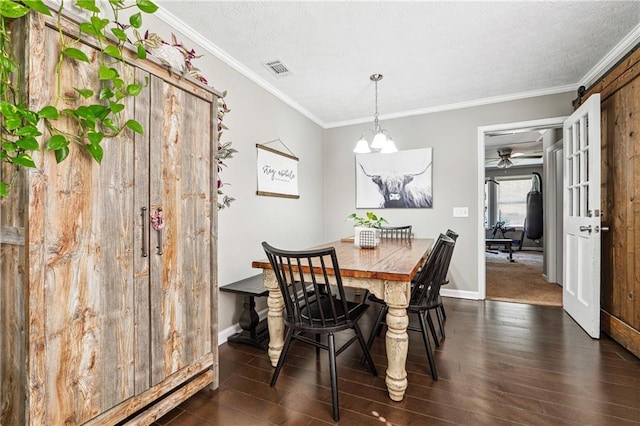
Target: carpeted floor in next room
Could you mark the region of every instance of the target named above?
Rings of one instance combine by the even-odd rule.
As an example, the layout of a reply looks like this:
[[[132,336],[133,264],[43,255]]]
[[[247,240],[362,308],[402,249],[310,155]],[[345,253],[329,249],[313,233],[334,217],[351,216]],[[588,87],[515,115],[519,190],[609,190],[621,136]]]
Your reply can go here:
[[[543,253],[533,251],[517,251],[513,253],[514,262],[509,262],[506,253],[494,253],[486,252],[486,299],[549,306],[562,306],[562,287],[554,283],[547,283],[542,276],[543,270]]]

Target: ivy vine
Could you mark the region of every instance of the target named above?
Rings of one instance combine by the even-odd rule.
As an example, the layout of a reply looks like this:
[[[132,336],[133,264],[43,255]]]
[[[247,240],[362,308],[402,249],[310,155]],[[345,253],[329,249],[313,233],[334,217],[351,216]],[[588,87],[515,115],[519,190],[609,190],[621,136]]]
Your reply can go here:
[[[235,198],[229,196],[223,193],[222,186],[227,185],[221,181],[220,174],[222,168],[227,166],[225,162],[228,159],[232,158],[234,154],[238,152],[237,150],[231,147],[232,142],[221,142],[222,140],[223,131],[229,129],[223,122],[225,114],[231,111],[227,106],[225,99],[227,93],[225,90],[222,95],[218,100],[217,111],[217,116],[218,124],[217,129],[218,133],[217,137],[218,143],[216,158],[218,163],[218,170],[217,191],[219,196],[218,201],[218,209],[223,209],[230,206],[231,202],[235,201]]]
[[[162,39],[158,34],[146,31],[142,37],[135,29],[134,34],[137,40],[135,44],[144,46],[148,53],[157,58],[166,65],[185,73],[203,83],[208,84],[207,78],[194,66],[193,60],[202,57],[197,55],[194,49],[187,48],[172,34],[170,43]],[[222,142],[223,131],[229,129],[224,123],[224,116],[231,111],[226,104],[227,91],[224,91],[217,101],[217,138],[218,142],[216,156],[218,173],[217,178],[218,209],[221,210],[231,205],[235,198],[229,196],[224,193],[223,187],[230,184],[221,180],[220,173],[227,166],[226,160],[231,159],[238,151],[232,147],[232,142]]]
[[[11,21],[33,12],[51,16],[49,8],[40,0],[0,0],[0,161],[16,166],[15,173],[0,180],[0,197],[7,197],[20,167],[37,167],[30,153],[40,149],[41,143],[49,151],[53,152],[58,163],[65,160],[69,154],[69,144],[76,143],[99,164],[104,154],[101,143],[104,139],[116,136],[126,129],[142,134],[144,129],[138,121],[125,118],[125,98],[138,96],[147,82],[124,81],[115,67],[118,61],[122,61],[129,30],[142,27],[142,13],[154,13],[158,8],[151,0],[136,0],[134,4],[125,4],[125,0],[109,0],[103,11],[94,0],[75,0],[75,6],[90,13],[90,18],[79,25],[80,32],[77,38],[70,38],[63,34],[60,20],[65,5],[62,0],[58,12],[58,24],[61,47],[57,63],[55,104],[44,107],[38,111],[29,110],[27,106],[27,94],[22,91],[23,70],[15,55],[9,25]],[[61,69],[64,61],[70,60],[89,63],[91,59],[79,48],[81,36],[90,35],[97,41],[100,51],[98,76],[103,85],[98,94],[87,88],[75,88],[75,100],[83,101],[75,108],[59,108],[60,101],[69,97],[61,91]],[[62,119],[71,119],[76,125],[73,133],[61,129],[55,124]],[[119,11],[135,8],[135,12],[129,16],[128,25],[118,21]],[[147,54],[142,43],[137,43],[137,58],[144,59]],[[112,20],[105,18],[108,12],[113,16]],[[46,135],[41,132],[44,127]]]

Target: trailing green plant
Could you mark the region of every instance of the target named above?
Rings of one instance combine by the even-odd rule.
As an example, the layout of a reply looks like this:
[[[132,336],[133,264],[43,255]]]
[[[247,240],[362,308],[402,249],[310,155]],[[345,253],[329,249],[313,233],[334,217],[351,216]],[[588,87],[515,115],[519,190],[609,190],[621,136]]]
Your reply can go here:
[[[227,184],[222,182],[220,175],[223,167],[227,167],[225,161],[233,157],[233,155],[239,151],[231,147],[232,142],[221,142],[222,140],[223,131],[229,128],[223,123],[224,115],[231,111],[227,106],[225,99],[227,93],[225,90],[222,95],[218,100],[217,111],[217,118],[218,122],[217,129],[218,134],[217,136],[218,144],[216,157],[218,164],[218,170],[217,191],[219,196],[218,199],[218,209],[222,209],[230,206],[231,202],[235,201],[235,198],[228,196],[223,193],[222,187]]]
[[[357,216],[357,213],[353,213],[346,218],[346,220],[351,220],[355,222],[354,226],[373,227],[380,227],[384,223],[389,223],[385,218],[379,217],[372,212],[366,212],[364,217]]]
[[[58,164],[69,156],[69,146],[72,142],[79,145],[99,164],[104,154],[101,143],[105,137],[115,137],[127,128],[140,134],[144,131],[140,123],[125,116],[125,98],[138,96],[147,82],[125,81],[114,66],[123,59],[123,49],[129,38],[128,31],[142,27],[142,13],[154,13],[158,7],[150,0],[136,0],[134,4],[125,4],[125,0],[109,0],[103,11],[94,0],[75,0],[75,6],[90,13],[88,21],[79,24],[79,34],[77,38],[71,38],[62,33],[61,17],[65,6],[62,0],[58,12],[58,30],[61,47],[57,62],[55,83],[57,91],[54,104],[45,106],[38,111],[29,110],[27,106],[27,94],[23,92],[22,79],[25,73],[15,55],[9,25],[11,21],[33,12],[51,16],[49,8],[40,0],[0,0],[0,161],[16,165],[16,172],[0,181],[0,197],[6,197],[20,167],[37,167],[30,153],[42,146],[53,153]],[[100,51],[98,77],[102,84],[99,94],[88,88],[76,87],[73,99],[80,101],[75,108],[59,108],[60,102],[69,98],[68,94],[62,92],[62,79],[61,70],[64,61],[90,62],[89,58],[79,47],[81,37],[85,34],[91,36],[97,41]],[[71,119],[75,124],[73,133],[57,126],[58,120]],[[129,17],[127,25],[118,21],[119,12],[132,8],[136,10]],[[143,45],[137,44],[137,57],[143,59],[147,56]],[[109,12],[113,19],[105,18]]]

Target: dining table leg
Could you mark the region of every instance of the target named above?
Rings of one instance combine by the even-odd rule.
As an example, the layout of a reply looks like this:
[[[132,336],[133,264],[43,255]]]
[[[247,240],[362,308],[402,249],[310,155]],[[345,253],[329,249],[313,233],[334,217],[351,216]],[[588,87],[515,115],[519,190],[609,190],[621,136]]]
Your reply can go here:
[[[284,300],[273,271],[264,269],[264,285],[269,291],[269,295],[267,300],[268,310],[267,320],[269,332],[269,342],[268,353],[272,366],[276,366],[283,348],[284,342],[284,320],[283,316],[284,308]]]
[[[403,398],[408,385],[406,366],[406,362],[408,350],[408,343],[409,337],[407,331],[409,320],[407,312],[408,300],[408,288],[404,290],[405,298],[401,294],[397,294],[398,297],[389,297],[386,302],[389,308],[386,319],[387,324],[386,343],[386,349],[388,365],[386,373],[386,383],[390,398],[395,401],[401,401]]]

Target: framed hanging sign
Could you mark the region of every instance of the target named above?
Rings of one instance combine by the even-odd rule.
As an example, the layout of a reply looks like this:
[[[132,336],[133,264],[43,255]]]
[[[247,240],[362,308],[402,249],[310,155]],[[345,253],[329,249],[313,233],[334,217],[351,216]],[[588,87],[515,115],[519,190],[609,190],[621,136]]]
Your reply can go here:
[[[298,182],[298,163],[299,159],[285,146],[283,142],[278,139],[264,144],[256,144],[257,152],[257,195],[299,199]],[[266,145],[273,142],[280,142],[290,152],[287,153],[279,151]]]

